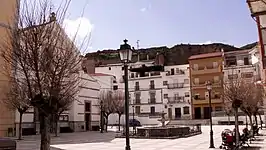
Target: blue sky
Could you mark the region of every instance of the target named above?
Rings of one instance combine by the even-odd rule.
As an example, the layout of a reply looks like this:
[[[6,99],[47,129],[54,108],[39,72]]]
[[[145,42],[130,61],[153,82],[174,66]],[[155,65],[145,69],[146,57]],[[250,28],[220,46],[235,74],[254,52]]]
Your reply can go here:
[[[80,29],[81,33],[80,37],[83,38],[86,32],[91,30],[90,51],[95,51],[105,49],[117,49],[123,40],[127,38],[132,46],[136,47],[136,41],[139,40],[140,48],[165,45],[170,47],[176,44],[185,43],[199,43],[222,42],[237,46],[241,46],[258,40],[256,22],[251,18],[249,10],[245,0],[72,0],[66,22],[70,25],[66,32],[70,32],[76,27],[76,23],[81,21],[82,25]],[[84,14],[82,17],[82,11],[85,6]]]

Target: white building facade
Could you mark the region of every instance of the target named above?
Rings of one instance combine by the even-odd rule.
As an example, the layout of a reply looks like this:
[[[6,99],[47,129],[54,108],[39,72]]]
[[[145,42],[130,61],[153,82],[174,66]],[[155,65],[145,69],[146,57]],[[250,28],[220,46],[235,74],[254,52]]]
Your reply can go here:
[[[246,50],[236,51],[228,52],[224,53],[224,65],[223,69],[224,75],[224,80],[225,82],[231,79],[240,79],[240,78],[246,81],[255,82],[261,80],[261,76],[260,75],[261,73],[259,59],[259,53],[257,47],[254,47],[254,48]]]
[[[58,127],[58,131],[65,132],[77,132],[82,131],[99,130],[100,120],[100,110],[98,104],[99,98],[100,86],[97,81],[89,75],[85,73],[81,70],[79,74],[80,76],[80,81],[81,79],[80,86],[79,85],[80,90],[78,93],[76,98],[77,100],[72,102],[72,104],[69,110],[62,113],[59,118]],[[22,121],[22,134],[25,135],[35,134],[34,112],[33,109],[29,109],[26,113],[23,114]],[[18,111],[17,113],[16,111],[16,118],[15,122],[16,126],[16,133],[18,133],[19,115]],[[37,130],[37,135],[39,129],[35,129]]]
[[[129,88],[130,106],[129,110],[130,114],[130,118],[134,118],[133,117],[141,122],[141,124],[150,125],[158,124],[161,122],[157,121],[162,118],[162,114],[165,114],[165,118],[169,120],[178,119],[190,119],[191,114],[190,101],[190,87],[188,63],[187,65],[162,66],[163,70],[159,71],[137,72],[129,71],[128,76],[129,74]],[[111,75],[115,76],[118,82],[118,89],[124,89],[124,82],[123,77],[124,73],[124,69],[122,64],[109,64],[111,65],[100,66],[95,68],[95,73],[102,73]],[[146,67],[150,67],[154,66],[154,61],[147,61],[139,62],[141,61],[129,64],[130,70],[136,68]],[[110,117],[109,122],[111,124],[115,124],[118,122],[117,117]],[[124,123],[124,117],[122,117],[122,123]]]

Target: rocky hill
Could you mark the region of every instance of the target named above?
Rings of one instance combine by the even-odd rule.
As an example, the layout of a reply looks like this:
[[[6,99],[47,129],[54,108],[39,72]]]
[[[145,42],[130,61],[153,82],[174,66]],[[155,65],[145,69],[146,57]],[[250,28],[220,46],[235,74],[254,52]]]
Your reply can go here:
[[[188,63],[188,59],[191,55],[195,55],[205,53],[216,52],[221,51],[222,48],[225,52],[232,51],[240,50],[243,48],[238,48],[233,46],[221,43],[213,43],[211,44],[196,45],[188,44],[179,44],[169,48],[165,46],[159,47],[153,47],[145,49],[134,50],[132,61],[135,62],[138,60],[138,54],[140,60],[154,60],[157,54],[163,54],[165,59],[165,65],[175,65],[184,64]],[[120,61],[119,56],[117,50],[101,50],[103,51],[99,51],[86,54],[86,58],[89,60],[94,60],[95,64],[95,66],[107,64],[119,63]]]

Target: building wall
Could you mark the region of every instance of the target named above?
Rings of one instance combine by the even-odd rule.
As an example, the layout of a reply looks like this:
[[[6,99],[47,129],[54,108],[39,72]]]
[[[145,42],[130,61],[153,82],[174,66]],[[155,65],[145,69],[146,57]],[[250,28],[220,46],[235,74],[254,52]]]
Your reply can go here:
[[[69,127],[74,131],[86,131],[85,114],[87,113],[90,115],[91,121],[89,124],[89,130],[92,130],[92,127],[97,126],[99,127],[100,121],[100,111],[98,105],[100,86],[97,81],[87,74],[81,71],[80,74],[81,81],[80,84],[80,90],[77,96],[77,100],[72,102],[72,104],[69,110],[62,113],[59,119],[59,127]],[[23,116],[22,124],[22,128],[34,128],[33,117],[33,109],[29,109]],[[19,114],[20,113],[16,112],[16,121],[15,119],[16,127],[16,132],[18,132]],[[91,107],[89,112],[85,111],[85,103],[87,102],[91,103]]]
[[[8,36],[9,38],[9,34],[8,31],[11,26],[14,26],[15,22],[15,18],[17,10],[16,3],[17,5],[17,0],[1,0],[0,3],[0,38],[0,46],[2,49],[4,45],[9,41]],[[15,116],[15,112],[6,108],[4,105],[5,104],[0,104],[0,113],[1,113],[0,120],[0,137],[7,136],[11,136],[15,133],[8,133],[8,130],[11,130],[10,131],[14,129]],[[8,80],[7,77],[2,74],[0,76],[1,81],[0,83],[0,87],[1,89],[6,88],[4,89],[8,88],[7,81]],[[0,99],[0,103],[4,96],[5,95],[1,94]],[[0,60],[0,65],[4,64],[3,60]]]
[[[212,110],[217,111],[222,111],[222,105],[223,105],[221,97],[222,92],[223,88],[223,70],[222,72],[223,64],[223,60],[222,56],[218,57],[215,57],[198,59],[189,61],[190,70],[191,90],[191,95],[193,100],[192,111],[193,118],[200,119],[208,117],[209,112],[204,112],[204,108],[209,108],[209,94],[206,87],[206,82],[211,80],[212,84],[211,98],[212,100]],[[201,114],[195,109],[201,108],[200,109]]]

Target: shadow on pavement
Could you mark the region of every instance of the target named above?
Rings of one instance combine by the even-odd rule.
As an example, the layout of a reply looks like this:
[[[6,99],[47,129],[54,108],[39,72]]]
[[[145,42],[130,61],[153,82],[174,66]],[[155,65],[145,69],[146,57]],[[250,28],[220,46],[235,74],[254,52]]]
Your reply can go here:
[[[102,133],[96,132],[83,132],[77,133],[77,132],[75,133],[68,133],[62,134],[58,137],[52,137],[52,141],[51,143],[52,145],[61,144],[73,144],[90,143],[107,142],[111,142],[114,138],[115,140],[115,133],[113,132]]]
[[[241,148],[244,150],[262,150],[262,147],[258,146],[249,146],[251,147],[247,147]]]

